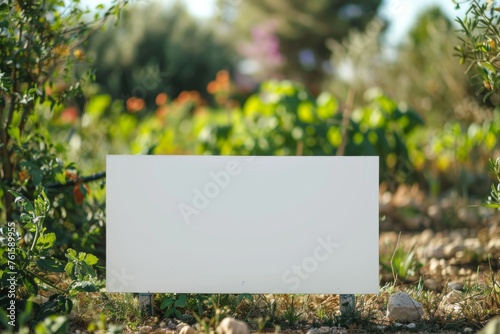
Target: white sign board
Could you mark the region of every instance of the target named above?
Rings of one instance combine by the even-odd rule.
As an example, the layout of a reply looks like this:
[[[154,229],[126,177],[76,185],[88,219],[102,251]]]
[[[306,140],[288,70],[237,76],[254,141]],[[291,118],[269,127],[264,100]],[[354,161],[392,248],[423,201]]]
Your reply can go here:
[[[107,242],[106,259],[108,292],[221,293],[286,293],[377,294],[379,289],[378,228],[378,195],[379,157],[266,157],[220,156],[107,156]]]

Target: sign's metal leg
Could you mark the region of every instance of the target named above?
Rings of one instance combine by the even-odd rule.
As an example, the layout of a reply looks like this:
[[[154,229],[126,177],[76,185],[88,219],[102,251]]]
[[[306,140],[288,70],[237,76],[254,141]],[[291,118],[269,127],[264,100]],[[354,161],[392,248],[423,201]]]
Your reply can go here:
[[[342,315],[352,315],[355,309],[355,295],[351,294],[343,295],[341,293],[340,298],[340,311]]]
[[[142,314],[146,316],[153,316],[153,294],[151,293],[139,293],[138,296],[138,300],[140,308]]]

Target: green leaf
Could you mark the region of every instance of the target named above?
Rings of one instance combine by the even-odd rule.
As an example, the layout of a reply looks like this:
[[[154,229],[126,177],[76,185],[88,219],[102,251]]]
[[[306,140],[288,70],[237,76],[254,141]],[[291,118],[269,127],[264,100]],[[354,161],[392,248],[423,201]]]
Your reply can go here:
[[[187,305],[187,295],[183,294],[181,294],[176,301],[175,300],[174,306],[179,307],[186,307]]]
[[[56,240],[56,236],[55,233],[47,233],[47,234],[40,236],[40,237],[37,242],[36,246],[42,248],[42,249],[46,249],[51,248],[54,244]]]
[[[162,302],[160,307],[162,310],[173,305],[175,300],[172,298],[164,298]]]
[[[66,184],[66,177],[64,172],[60,172],[62,173],[58,173],[54,175],[54,177],[55,181],[59,182],[61,184]]]
[[[50,272],[64,272],[65,270],[61,262],[60,263],[57,259],[50,257],[42,257],[36,261],[37,266],[42,270]]]
[[[32,216],[26,213],[21,213],[20,217],[22,222],[25,223],[31,222],[32,220]]]
[[[73,291],[84,292],[96,292],[100,290],[92,283],[88,281],[79,281],[81,282],[77,282],[72,285],[72,289]]]
[[[87,254],[84,261],[90,266],[94,265],[98,262],[98,258],[95,255],[91,254]]]
[[[82,273],[84,277],[86,276],[95,277],[96,275],[95,270],[90,266],[87,263],[83,262],[81,264],[82,269]]]
[[[165,314],[165,318],[166,316],[167,318],[173,314],[175,310],[175,308],[170,308],[165,312],[164,316]]]
[[[74,269],[75,265],[74,262],[68,262],[65,267],[65,271],[68,276],[73,277],[74,275]]]
[[[37,295],[38,293],[38,286],[33,277],[32,278],[32,274],[26,271],[21,271],[19,274],[27,291],[32,295]]]
[[[20,129],[18,127],[10,126],[8,132],[9,136],[15,140],[18,145],[21,145]]]
[[[77,252],[73,249],[69,248],[67,251],[65,256],[70,260],[72,261],[76,261],[78,260],[76,256],[77,256]]]
[[[178,319],[182,319],[183,317],[183,315],[176,309],[174,309],[174,313],[175,315]]]

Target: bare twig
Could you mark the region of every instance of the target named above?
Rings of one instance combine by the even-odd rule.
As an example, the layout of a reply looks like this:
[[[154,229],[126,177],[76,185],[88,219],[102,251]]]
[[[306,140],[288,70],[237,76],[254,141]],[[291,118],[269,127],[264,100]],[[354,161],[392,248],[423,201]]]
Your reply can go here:
[[[48,188],[53,189],[57,189],[75,185],[79,183],[86,183],[103,179],[106,177],[106,172],[100,172],[88,176],[77,178],[79,179],[67,181],[66,183],[55,183],[49,184],[45,187]]]
[[[345,152],[345,149],[347,142],[349,122],[352,113],[354,101],[354,98],[355,94],[353,89],[350,89],[348,93],[348,97],[347,98],[346,103],[343,114],[342,128],[343,131],[342,136],[342,140],[337,150],[337,156],[343,156]]]

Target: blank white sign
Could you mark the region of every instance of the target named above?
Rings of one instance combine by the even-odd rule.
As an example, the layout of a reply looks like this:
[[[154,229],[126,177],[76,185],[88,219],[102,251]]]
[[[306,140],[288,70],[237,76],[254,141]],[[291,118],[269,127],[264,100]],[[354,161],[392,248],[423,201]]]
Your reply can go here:
[[[378,193],[379,157],[270,157],[216,156],[107,156],[107,246],[106,255],[107,277],[107,292],[217,293],[286,293],[377,294],[379,289],[378,228]]]

